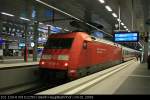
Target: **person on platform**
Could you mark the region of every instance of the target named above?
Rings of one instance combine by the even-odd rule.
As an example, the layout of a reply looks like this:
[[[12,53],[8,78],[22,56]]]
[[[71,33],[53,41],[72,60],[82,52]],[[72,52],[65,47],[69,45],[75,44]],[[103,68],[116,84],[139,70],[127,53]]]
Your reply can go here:
[[[150,56],[149,54],[147,61],[148,66],[148,70],[150,70]]]
[[[140,53],[139,56],[140,64],[142,61],[142,55]]]

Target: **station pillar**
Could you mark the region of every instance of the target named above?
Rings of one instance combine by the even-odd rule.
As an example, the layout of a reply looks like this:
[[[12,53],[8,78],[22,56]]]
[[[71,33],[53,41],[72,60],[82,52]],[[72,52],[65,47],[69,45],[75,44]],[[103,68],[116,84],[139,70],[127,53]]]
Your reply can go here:
[[[149,35],[147,31],[144,35],[143,39],[144,43],[143,41],[144,47],[144,48],[143,52],[144,50],[143,54],[144,52],[143,57],[143,63],[146,63],[148,58],[149,47],[148,43],[149,45],[149,41],[148,38],[149,40]]]
[[[146,42],[144,42],[144,50],[143,59],[143,63],[146,63],[147,62],[148,54],[148,43]]]
[[[3,59],[3,43],[0,43],[0,59]],[[0,16],[0,35],[2,32],[2,21]]]
[[[0,33],[2,33],[2,20],[0,15]]]
[[[34,22],[34,44],[35,44],[33,48],[33,61],[37,61],[38,53],[38,43],[39,33],[38,28],[39,22]]]
[[[48,26],[48,35],[51,34],[51,28],[52,27]]]
[[[27,43],[28,39],[27,41],[28,35],[27,26],[28,28],[27,24],[25,24],[25,28],[24,32],[25,36],[25,41],[24,54],[24,61],[27,62],[28,62],[28,41]]]

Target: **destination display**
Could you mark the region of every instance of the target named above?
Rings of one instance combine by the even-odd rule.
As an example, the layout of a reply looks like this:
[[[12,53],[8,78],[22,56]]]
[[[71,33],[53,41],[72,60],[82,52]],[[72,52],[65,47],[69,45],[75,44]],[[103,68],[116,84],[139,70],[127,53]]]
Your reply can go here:
[[[139,40],[139,33],[137,32],[116,32],[114,35],[114,42],[138,42]]]

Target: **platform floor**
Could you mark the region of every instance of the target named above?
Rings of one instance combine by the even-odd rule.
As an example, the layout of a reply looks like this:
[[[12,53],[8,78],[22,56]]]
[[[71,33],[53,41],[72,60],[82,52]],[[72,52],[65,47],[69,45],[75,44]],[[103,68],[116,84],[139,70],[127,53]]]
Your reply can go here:
[[[24,58],[20,57],[21,58],[16,58],[18,57],[14,58],[11,57],[9,58],[0,59],[0,64],[11,64],[20,63],[24,63]],[[28,58],[28,62],[33,62],[33,58],[29,57],[31,58]],[[39,59],[41,58],[37,58],[37,61],[41,60]]]
[[[150,94],[150,70],[147,69],[147,64],[140,64],[140,62],[135,61],[132,65],[124,69],[119,72],[118,72],[99,83],[84,91],[78,94],[94,94],[99,95],[103,94],[120,95],[129,95]]]
[[[0,69],[6,68],[10,68],[22,66],[36,65],[40,64],[39,63],[40,58],[37,59],[37,61],[33,61],[33,59],[31,58],[28,59],[28,62],[24,62],[24,59],[20,59],[22,58],[18,59],[6,59],[0,60]]]
[[[139,65],[132,74],[130,74],[126,80],[117,90],[114,94],[136,94],[134,95],[139,94],[150,94],[150,70],[147,69],[147,64],[139,64]]]

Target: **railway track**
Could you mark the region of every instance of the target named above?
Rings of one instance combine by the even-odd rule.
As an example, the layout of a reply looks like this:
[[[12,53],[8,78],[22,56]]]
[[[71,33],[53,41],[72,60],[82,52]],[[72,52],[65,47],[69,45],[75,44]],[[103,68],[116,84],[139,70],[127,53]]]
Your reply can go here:
[[[44,82],[35,87],[30,88],[26,90],[15,93],[12,95],[32,95],[40,92],[54,87],[61,85],[65,83],[67,83],[67,81],[62,81],[60,82],[52,82],[54,83],[48,82]],[[41,82],[41,81],[40,80],[40,82]],[[36,84],[36,83],[35,82],[35,84]]]
[[[16,67],[17,66],[4,67],[0,69],[0,95],[27,95],[25,94],[29,95],[34,94],[47,89],[60,85],[66,82],[67,81],[63,82],[56,82],[52,83],[48,82],[45,81],[40,78],[37,72],[39,72],[38,65],[27,65],[23,66],[19,65]],[[6,77],[7,75],[7,79]]]
[[[40,85],[35,87],[22,91],[12,94],[15,95],[32,95],[39,92],[50,88],[54,86],[53,85],[43,84]]]

